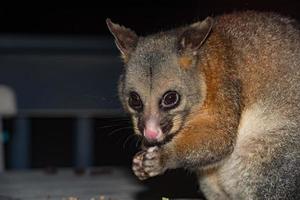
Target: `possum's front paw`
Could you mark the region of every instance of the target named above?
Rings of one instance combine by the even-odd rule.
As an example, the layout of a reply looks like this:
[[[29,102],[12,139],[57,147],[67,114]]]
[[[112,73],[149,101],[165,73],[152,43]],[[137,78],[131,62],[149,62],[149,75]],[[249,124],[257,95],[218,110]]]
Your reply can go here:
[[[163,173],[166,170],[162,163],[161,154],[160,149],[159,148],[155,146],[156,147],[151,147],[146,150],[147,151],[142,151],[138,153],[134,156],[132,170],[133,168],[134,173],[140,180],[144,180],[150,177],[156,176]]]

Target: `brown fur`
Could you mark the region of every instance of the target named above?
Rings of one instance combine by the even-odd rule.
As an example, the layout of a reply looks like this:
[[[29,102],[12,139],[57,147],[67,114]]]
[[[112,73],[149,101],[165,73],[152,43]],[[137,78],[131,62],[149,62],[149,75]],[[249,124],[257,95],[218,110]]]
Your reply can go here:
[[[184,69],[189,69],[191,67],[193,59],[192,61],[192,57],[188,56],[183,56],[179,58],[179,63],[180,67],[182,67]]]
[[[195,108],[192,115],[187,119],[183,128],[180,132],[166,148],[171,148],[171,151],[176,153],[175,157],[179,160],[183,161],[188,157],[187,163],[191,159],[193,154],[196,154],[194,159],[199,161],[201,165],[213,164],[221,160],[232,152],[236,136],[240,114],[240,104],[238,96],[239,94],[239,85],[232,84],[234,76],[231,71],[228,71],[225,59],[224,61],[224,52],[226,48],[218,35],[212,35],[205,45],[214,47],[207,50],[207,54],[198,65],[200,72],[205,78],[206,90],[208,91],[203,104],[199,107]],[[204,153],[199,160],[199,152],[205,152],[205,149],[212,154]],[[197,163],[193,159],[193,163],[197,165]],[[201,129],[201,133],[199,133],[199,129]]]

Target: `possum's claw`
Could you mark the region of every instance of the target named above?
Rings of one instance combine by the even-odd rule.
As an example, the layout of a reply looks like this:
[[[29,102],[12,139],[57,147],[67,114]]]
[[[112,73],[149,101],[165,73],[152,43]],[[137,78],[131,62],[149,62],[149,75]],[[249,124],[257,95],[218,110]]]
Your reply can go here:
[[[134,173],[140,180],[144,180],[150,177],[156,176],[163,173],[165,169],[163,165],[162,166],[160,149],[156,146],[155,147],[151,147],[146,150],[147,151],[142,151],[136,154],[133,160],[133,166],[132,168]]]

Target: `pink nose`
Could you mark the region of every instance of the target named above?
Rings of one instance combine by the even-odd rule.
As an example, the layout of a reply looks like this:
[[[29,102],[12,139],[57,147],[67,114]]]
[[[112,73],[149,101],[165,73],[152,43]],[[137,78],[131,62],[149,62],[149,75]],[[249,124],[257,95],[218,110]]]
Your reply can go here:
[[[157,139],[157,138],[159,134],[157,131],[149,130],[150,129],[145,129],[144,132],[144,136],[149,139],[152,140]]]

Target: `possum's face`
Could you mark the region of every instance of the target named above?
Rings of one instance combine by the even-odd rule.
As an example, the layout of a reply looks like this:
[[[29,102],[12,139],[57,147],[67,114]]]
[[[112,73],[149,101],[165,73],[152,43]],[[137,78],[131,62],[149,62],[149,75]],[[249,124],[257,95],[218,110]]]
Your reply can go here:
[[[121,76],[119,84],[119,95],[125,109],[131,114],[135,132],[145,138],[147,143],[151,145],[165,143],[171,140],[185,125],[186,120],[193,111],[203,102],[205,94],[205,83],[197,65],[197,57],[191,46],[188,52],[184,52],[184,44],[189,38],[182,38],[175,32],[171,32],[161,33],[146,37],[137,37],[134,32],[112,23],[108,21],[109,28],[116,38],[117,45],[121,51],[125,64],[124,74]],[[127,36],[121,35],[123,31],[127,31]]]
[[[120,96],[125,107],[132,115],[133,123],[135,127],[136,133],[141,134],[151,143],[159,143],[168,141],[181,129],[193,106],[198,105],[202,97],[200,89],[200,76],[196,68],[188,70],[181,67],[173,47],[175,42],[171,39],[165,38],[146,38],[140,40],[135,51],[126,65],[125,73],[120,85]]]

